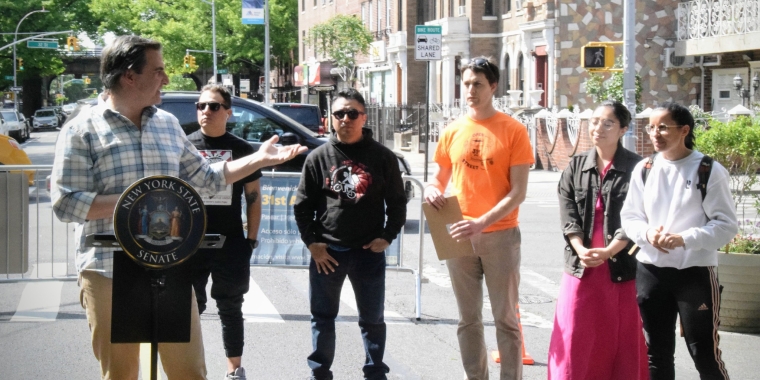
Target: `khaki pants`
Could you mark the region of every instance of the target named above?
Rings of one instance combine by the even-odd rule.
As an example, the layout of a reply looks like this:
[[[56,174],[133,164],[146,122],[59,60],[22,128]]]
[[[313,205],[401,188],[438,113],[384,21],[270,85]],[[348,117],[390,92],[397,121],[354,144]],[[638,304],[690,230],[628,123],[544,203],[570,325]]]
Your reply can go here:
[[[80,275],[80,302],[85,310],[92,335],[92,343],[93,353],[100,363],[101,369],[101,378],[105,380],[137,380],[139,367],[139,344],[110,344],[111,332],[112,280],[92,271],[82,271]],[[187,343],[161,343],[158,348],[161,364],[169,380],[206,380],[206,371],[204,353],[197,303],[193,292],[191,315],[191,341]],[[149,367],[142,370],[149,371]]]
[[[515,308],[518,302],[518,297],[521,237],[519,228],[515,228],[476,235],[471,240],[476,256],[448,259],[447,263],[460,315],[457,333],[464,370],[469,380],[488,380],[488,359],[484,336],[482,313],[483,303],[483,277],[487,285],[496,331],[497,343],[500,354],[501,366],[500,380],[517,380],[522,378],[522,342]]]

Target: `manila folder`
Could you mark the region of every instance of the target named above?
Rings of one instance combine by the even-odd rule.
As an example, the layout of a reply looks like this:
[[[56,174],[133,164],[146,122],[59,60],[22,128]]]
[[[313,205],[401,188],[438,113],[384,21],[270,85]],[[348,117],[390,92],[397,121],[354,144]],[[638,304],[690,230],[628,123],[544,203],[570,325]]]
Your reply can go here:
[[[471,243],[469,239],[457,242],[449,233],[449,226],[464,219],[457,198],[454,196],[446,198],[446,203],[441,209],[437,210],[428,203],[423,203],[423,209],[439,260],[444,260],[459,257],[470,256],[474,256],[474,251]]]

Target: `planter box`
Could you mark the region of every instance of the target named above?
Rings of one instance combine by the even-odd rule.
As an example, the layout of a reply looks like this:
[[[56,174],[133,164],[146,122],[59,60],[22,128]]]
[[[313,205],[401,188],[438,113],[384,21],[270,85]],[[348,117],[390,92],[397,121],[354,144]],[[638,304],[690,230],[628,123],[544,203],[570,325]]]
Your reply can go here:
[[[760,333],[760,255],[754,254],[731,254],[719,253],[718,277],[720,284],[724,286],[721,297],[720,318],[721,319],[720,330],[745,333]]]

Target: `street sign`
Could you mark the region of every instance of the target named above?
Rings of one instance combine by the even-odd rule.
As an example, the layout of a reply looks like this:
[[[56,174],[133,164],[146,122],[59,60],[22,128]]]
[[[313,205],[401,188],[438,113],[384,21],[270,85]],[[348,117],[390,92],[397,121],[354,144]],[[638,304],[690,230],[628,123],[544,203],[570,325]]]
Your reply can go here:
[[[217,74],[227,74],[228,72],[228,70],[226,69],[218,69],[217,72]]]
[[[14,76],[10,75],[6,75],[5,78],[5,80],[13,80]]]
[[[422,61],[428,61],[441,60],[442,34],[442,26],[433,26],[417,25],[415,28],[415,60]]]
[[[22,87],[20,86],[14,86],[10,87],[10,89],[12,92],[20,92],[22,91]]]
[[[27,47],[32,48],[36,48],[57,49],[59,48],[58,42],[54,41],[44,41],[31,40],[27,41]]]
[[[72,79],[70,82],[70,83],[75,84],[85,84],[84,79]]]

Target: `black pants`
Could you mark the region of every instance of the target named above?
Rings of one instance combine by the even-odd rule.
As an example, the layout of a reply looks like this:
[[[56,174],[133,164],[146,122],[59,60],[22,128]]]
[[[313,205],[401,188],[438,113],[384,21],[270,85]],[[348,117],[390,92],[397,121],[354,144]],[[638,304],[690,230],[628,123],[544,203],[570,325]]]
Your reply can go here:
[[[718,330],[719,323],[720,291],[715,267],[692,267],[684,269],[662,268],[649,264],[638,263],[637,272],[637,297],[642,319],[648,351],[650,379],[655,380],[673,380],[675,376],[674,362],[676,318],[680,316],[684,336],[688,349],[702,380],[711,379],[729,380],[728,374],[720,355]]]
[[[207,301],[206,286],[210,274],[212,278],[211,296],[216,302],[222,326],[222,334],[226,357],[242,357],[244,342],[244,322],[242,313],[243,295],[249,291],[251,247],[247,240],[243,237],[231,238],[227,237],[222,249],[199,249],[190,260],[194,273],[193,282],[200,314],[205,310]]]

